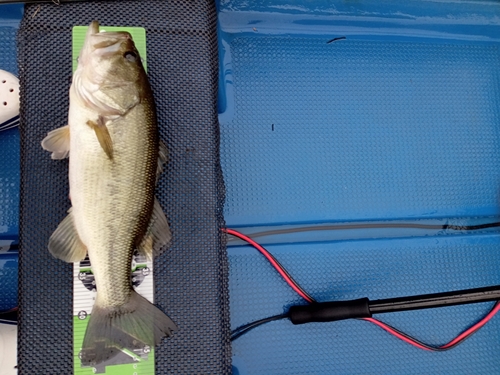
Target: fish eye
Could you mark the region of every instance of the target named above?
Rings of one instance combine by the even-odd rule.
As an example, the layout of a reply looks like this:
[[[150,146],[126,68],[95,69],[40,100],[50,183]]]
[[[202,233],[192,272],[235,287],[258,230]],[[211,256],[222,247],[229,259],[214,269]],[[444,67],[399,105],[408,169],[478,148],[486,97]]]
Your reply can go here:
[[[138,58],[137,54],[135,52],[131,51],[128,51],[123,54],[124,58],[131,62],[136,62]]]

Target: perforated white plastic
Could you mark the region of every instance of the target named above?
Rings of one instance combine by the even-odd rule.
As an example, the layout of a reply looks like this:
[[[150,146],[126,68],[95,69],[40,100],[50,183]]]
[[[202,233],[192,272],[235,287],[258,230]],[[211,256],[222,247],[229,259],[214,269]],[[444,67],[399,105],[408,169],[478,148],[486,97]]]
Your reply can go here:
[[[10,120],[19,115],[19,110],[20,106],[19,101],[19,81],[17,77],[10,73],[4,70],[0,70],[0,131],[3,124],[8,122],[10,123],[9,119]],[[5,126],[9,125],[9,124],[5,124]]]

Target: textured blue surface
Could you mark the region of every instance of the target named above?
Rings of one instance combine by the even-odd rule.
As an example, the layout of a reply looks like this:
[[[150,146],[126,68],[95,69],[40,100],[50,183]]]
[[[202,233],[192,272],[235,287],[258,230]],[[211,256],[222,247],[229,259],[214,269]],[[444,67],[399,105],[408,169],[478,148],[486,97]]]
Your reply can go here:
[[[2,162],[0,168],[0,239],[5,236],[18,235],[19,175],[19,133],[18,129],[12,129],[0,133],[0,148],[2,155]],[[11,26],[3,26],[0,16],[0,69],[5,70],[17,75],[16,46],[16,28]]]
[[[326,45],[326,38],[266,36],[243,36],[231,40],[234,87],[234,115],[230,121],[222,123],[223,165],[228,190],[226,220],[234,225],[266,223],[413,217],[467,216],[499,214],[500,188],[499,84],[500,56],[498,45],[451,45],[434,43],[348,40]]]
[[[269,231],[280,225],[423,220],[496,220],[500,210],[500,12],[497,2],[393,2],[381,1],[293,3],[281,1],[220,1],[219,6],[221,66],[219,104],[221,131],[221,156],[227,191],[225,213],[228,227],[239,227],[251,233],[253,227]],[[370,239],[364,230],[353,230],[334,242],[306,233],[281,238],[274,236],[267,246],[306,290],[321,301],[366,297],[376,299],[500,284],[500,238],[497,231],[449,236],[437,233],[410,234],[396,229],[381,231]],[[367,322],[355,321],[294,326],[287,321],[273,322],[256,329],[233,342],[233,366],[236,374],[493,374],[500,368],[500,317],[496,318],[458,348],[442,353],[429,353],[409,346]],[[232,327],[283,312],[289,305],[303,302],[252,247],[229,246]],[[491,303],[384,315],[381,319],[431,344],[444,344],[489,311]],[[340,35],[347,39],[327,43]]]
[[[0,254],[0,285],[1,289],[0,298],[0,311],[8,310],[17,306],[18,276],[18,253],[8,253]]]
[[[0,132],[0,150],[1,154],[0,171],[0,248],[4,248],[13,241],[17,243],[19,228],[18,222],[19,218],[19,192],[20,186],[19,182],[20,172],[19,154],[20,150],[19,141],[19,130],[15,129]],[[8,71],[16,75],[18,74],[16,55],[16,34],[19,21],[22,15],[22,5],[0,5],[0,69]],[[17,306],[17,254],[10,253],[8,254],[0,254],[0,311]]]

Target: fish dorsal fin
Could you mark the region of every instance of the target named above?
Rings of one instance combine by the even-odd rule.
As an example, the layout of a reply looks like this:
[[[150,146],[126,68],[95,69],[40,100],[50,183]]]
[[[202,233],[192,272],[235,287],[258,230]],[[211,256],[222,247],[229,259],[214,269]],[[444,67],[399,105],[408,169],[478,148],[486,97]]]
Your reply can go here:
[[[165,215],[159,201],[155,198],[153,210],[150,222],[147,230],[137,249],[142,255],[146,256],[148,260],[152,260],[153,256],[157,254],[163,246],[169,243],[171,239],[171,232]]]
[[[63,159],[67,157],[69,153],[70,147],[70,130],[68,125],[55,129],[48,133],[46,137],[41,141],[42,148],[52,153],[51,158],[54,159]]]
[[[112,140],[104,119],[102,116],[99,116],[97,122],[87,121],[87,125],[88,125],[94,130],[100,145],[105,152],[109,159],[113,159],[113,145]]]
[[[169,158],[168,155],[168,150],[165,144],[160,139],[159,146],[159,152],[157,170],[157,182],[159,178],[159,177],[163,171],[163,165],[167,163]]]
[[[82,242],[78,234],[74,225],[74,221],[72,211],[72,209],[68,210],[68,214],[59,225],[50,238],[48,246],[50,253],[57,258],[67,262],[75,262],[83,260],[87,253],[87,248]]]

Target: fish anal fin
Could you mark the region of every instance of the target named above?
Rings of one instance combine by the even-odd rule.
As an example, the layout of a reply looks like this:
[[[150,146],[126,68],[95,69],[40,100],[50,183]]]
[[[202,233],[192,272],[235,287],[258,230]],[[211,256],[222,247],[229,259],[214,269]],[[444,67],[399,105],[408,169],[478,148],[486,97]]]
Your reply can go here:
[[[91,127],[94,131],[97,137],[99,143],[102,148],[108,157],[109,159],[113,159],[113,143],[108,129],[102,116],[99,116],[97,122],[91,121],[92,120],[87,121],[87,125]]]
[[[154,256],[158,254],[162,247],[170,242],[171,238],[171,233],[167,219],[158,200],[155,198],[153,210],[148,228],[144,236],[136,249],[150,261]]]
[[[68,214],[59,225],[52,235],[49,240],[48,247],[50,252],[53,256],[66,262],[77,262],[83,260],[87,253],[87,248],[82,242],[78,234],[74,225],[72,210],[70,209]]]
[[[168,162],[169,158],[167,146],[165,145],[163,141],[160,140],[159,145],[158,165],[157,166],[157,180],[158,182],[159,177],[163,171],[163,166]]]
[[[41,141],[42,148],[52,153],[51,158],[54,159],[62,159],[67,158],[70,150],[70,133],[69,124],[60,128],[55,129],[48,133],[46,137]]]

